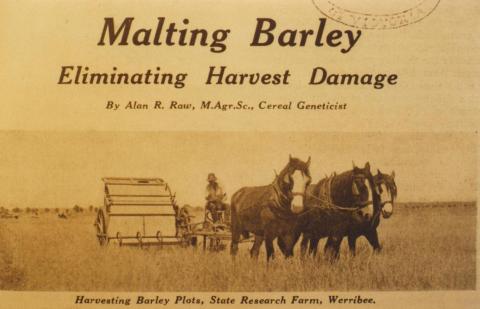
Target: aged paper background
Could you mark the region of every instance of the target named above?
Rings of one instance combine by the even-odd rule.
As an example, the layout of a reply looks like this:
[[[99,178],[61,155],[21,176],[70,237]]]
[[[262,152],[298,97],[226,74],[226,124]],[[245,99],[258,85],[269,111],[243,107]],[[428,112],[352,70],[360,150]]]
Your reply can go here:
[[[308,46],[288,48],[275,46],[253,48],[249,46],[258,16],[276,19],[278,28],[313,29],[318,28],[318,18],[324,17],[309,0],[295,1],[141,1],[133,3],[128,1],[22,1],[2,1],[0,8],[2,42],[0,50],[0,87],[3,98],[0,108],[0,131],[25,131],[43,134],[74,131],[87,132],[97,131],[152,132],[172,131],[193,132],[211,131],[222,132],[362,132],[403,133],[434,132],[475,134],[478,146],[479,108],[476,96],[478,92],[479,46],[478,29],[479,4],[472,0],[459,2],[442,0],[433,13],[419,23],[392,30],[362,30],[362,36],[350,52],[344,55],[336,48]],[[178,22],[188,17],[192,26],[209,29],[230,28],[226,52],[215,54],[205,47],[125,46],[97,46],[105,16],[120,18],[133,15],[138,27],[154,27],[157,17],[166,16],[166,22]],[[198,104],[202,100],[233,102],[240,100],[254,105],[263,100],[275,103],[294,101],[348,103],[348,110],[340,111],[226,111],[190,111],[170,110],[158,111],[106,110],[105,105],[110,100],[124,104],[130,100],[148,102],[173,100]],[[88,66],[93,70],[110,72],[113,65],[127,72],[141,72],[159,66],[163,72],[188,72],[186,86],[180,90],[170,86],[129,85],[57,85],[60,70],[63,65]],[[476,291],[397,292],[361,292],[363,296],[374,295],[377,304],[371,307],[388,307],[474,308],[480,303],[480,294]],[[394,73],[399,76],[398,84],[378,90],[370,86],[307,86],[312,67],[324,66],[329,72],[356,73]],[[282,72],[288,68],[292,74],[289,85],[250,85],[236,86],[204,84],[209,66],[226,65],[231,72]],[[0,308],[18,307],[35,308],[74,308],[72,292],[17,292],[1,291]],[[329,19],[327,29],[350,29]],[[289,293],[273,292],[268,295],[290,295]],[[462,162],[464,158],[458,154],[453,160]],[[354,296],[359,293],[346,292],[341,294]]]

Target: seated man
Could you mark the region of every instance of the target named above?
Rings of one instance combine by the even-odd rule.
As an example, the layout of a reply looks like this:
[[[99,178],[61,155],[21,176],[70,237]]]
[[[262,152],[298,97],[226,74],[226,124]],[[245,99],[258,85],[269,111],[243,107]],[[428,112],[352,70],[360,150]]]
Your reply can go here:
[[[206,198],[207,202],[206,209],[211,213],[212,217],[214,223],[218,222],[221,218],[219,211],[225,211],[226,216],[228,211],[228,205],[223,201],[226,199],[226,195],[220,185],[218,184],[217,179],[214,173],[209,173],[207,178],[208,184],[206,188]]]

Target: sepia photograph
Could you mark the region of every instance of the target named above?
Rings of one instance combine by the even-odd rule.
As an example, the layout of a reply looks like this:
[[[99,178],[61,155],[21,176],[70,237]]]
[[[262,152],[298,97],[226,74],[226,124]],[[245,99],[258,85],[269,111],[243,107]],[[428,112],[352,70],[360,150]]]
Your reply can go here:
[[[0,286],[2,290],[25,291],[192,291],[214,292],[323,291],[407,291],[474,290],[476,286],[476,134],[458,133],[366,133],[270,132],[29,132],[2,131],[0,135],[2,158],[0,162],[2,195],[0,199]]]

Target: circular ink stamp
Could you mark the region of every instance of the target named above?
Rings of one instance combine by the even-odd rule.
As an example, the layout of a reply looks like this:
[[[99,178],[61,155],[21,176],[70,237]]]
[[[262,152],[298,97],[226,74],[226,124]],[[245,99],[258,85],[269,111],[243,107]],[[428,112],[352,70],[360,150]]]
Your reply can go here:
[[[440,0],[394,0],[390,1],[378,0],[351,1],[347,0],[312,0],[313,3],[320,12],[331,19],[351,27],[366,29],[371,29],[382,30],[399,28],[419,22],[431,14],[439,4]]]

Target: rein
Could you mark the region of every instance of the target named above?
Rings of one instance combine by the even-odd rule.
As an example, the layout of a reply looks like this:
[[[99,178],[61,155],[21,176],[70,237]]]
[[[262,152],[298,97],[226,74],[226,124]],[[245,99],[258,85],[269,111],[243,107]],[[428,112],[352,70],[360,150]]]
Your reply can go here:
[[[281,190],[277,181],[277,179],[275,179],[273,183],[271,185],[275,193],[275,195],[274,202],[276,207],[270,207],[271,210],[276,213],[277,216],[285,218],[290,218],[293,214],[290,209],[289,205],[286,205],[285,202],[290,203],[292,199]],[[297,196],[301,196],[305,197],[305,193],[297,192],[293,192],[291,193],[292,197]]]
[[[331,195],[331,183],[333,179],[336,176],[332,176],[327,178],[326,183],[325,181],[323,185],[324,191],[324,197],[318,197],[312,194],[308,193],[307,192],[307,196],[312,198],[318,201],[323,205],[326,205],[328,209],[329,208],[333,208],[339,210],[346,211],[350,211],[352,212],[360,210],[374,203],[371,201],[367,201],[360,204],[359,206],[355,207],[344,207],[337,205],[336,204],[332,202]]]
[[[383,208],[385,204],[389,203],[393,204],[394,202],[394,201],[392,198],[391,200],[385,201],[381,203],[381,208]]]
[[[290,198],[284,193],[282,191],[279,186],[277,182],[277,177],[270,185],[272,188],[275,194],[274,193],[273,201],[276,207],[271,207],[272,210],[278,215],[286,218],[290,216],[292,214],[287,206],[284,201],[290,201]],[[292,196],[298,195],[302,195],[303,196],[305,194],[299,193],[292,193]],[[254,205],[250,205],[252,206],[242,209],[242,211],[244,211],[253,207],[254,207]]]
[[[339,206],[330,201],[329,200],[314,196],[314,195],[308,193],[307,196],[312,198],[322,203],[322,205],[326,205],[330,208],[334,208],[339,210],[348,211],[353,211],[351,212],[357,211],[366,207],[374,203],[371,201],[365,202],[360,205],[361,206],[353,207],[345,207]]]
[[[375,213],[373,217],[370,221],[370,226],[372,227],[374,226],[377,219],[380,220],[380,215],[382,211],[383,205],[381,205],[379,210]]]
[[[278,184],[276,180],[271,184],[271,185],[275,192],[278,198],[278,195],[282,196],[281,197],[286,199],[287,197],[280,189]]]
[[[371,221],[371,227],[373,227],[376,221],[379,220],[380,220],[380,214],[382,213],[384,205],[388,203],[394,204],[394,198],[389,199],[391,200],[384,201],[380,203],[379,208],[374,215]],[[387,185],[388,187],[388,184],[384,184]],[[377,185],[376,183],[375,185]]]
[[[288,201],[290,200],[288,196],[284,193],[283,193],[278,184],[276,180],[270,185],[273,187],[275,193],[275,204],[281,208],[287,208],[285,204],[281,201]]]
[[[382,213],[384,205],[387,203],[393,203],[393,200],[389,200],[381,203],[379,208],[377,212],[374,215],[371,221],[372,228],[378,218],[379,221],[380,217],[381,212]]]
[[[275,213],[275,215],[281,218],[286,219],[291,218],[293,213],[291,212],[289,207],[285,207],[287,206],[281,201],[288,201],[290,200],[288,196],[282,192],[282,191],[279,187],[278,183],[275,181],[275,182],[271,184],[275,193],[274,196],[274,202],[275,206],[276,207],[272,206],[269,207],[271,211]]]

